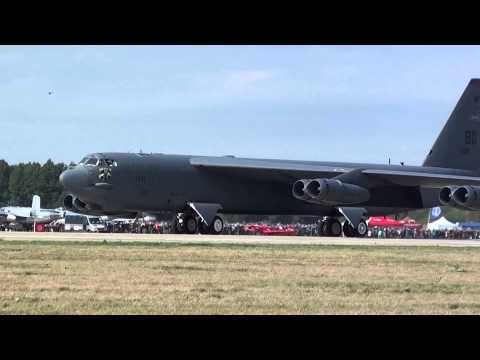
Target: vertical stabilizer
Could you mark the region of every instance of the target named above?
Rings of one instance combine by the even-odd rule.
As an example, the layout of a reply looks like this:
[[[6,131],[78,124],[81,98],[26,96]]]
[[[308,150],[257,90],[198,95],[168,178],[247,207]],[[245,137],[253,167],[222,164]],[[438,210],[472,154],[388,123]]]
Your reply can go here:
[[[423,166],[439,167],[470,170],[480,170],[480,79],[472,79],[467,86],[464,92],[435,142],[431,150],[425,160]]]
[[[40,212],[40,203],[41,201],[40,196],[36,195],[34,195],[32,199],[32,206],[31,213],[33,217],[38,216],[38,215]]]

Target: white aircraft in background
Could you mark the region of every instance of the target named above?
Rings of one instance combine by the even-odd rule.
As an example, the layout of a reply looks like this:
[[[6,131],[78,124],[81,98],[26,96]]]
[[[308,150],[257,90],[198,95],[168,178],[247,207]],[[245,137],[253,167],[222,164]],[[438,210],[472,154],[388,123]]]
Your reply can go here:
[[[60,208],[54,209],[41,209],[40,204],[40,198],[38,195],[34,195],[32,201],[32,207],[23,207],[11,206],[0,208],[0,222],[14,222],[24,224],[31,224],[35,223],[40,224],[44,224],[49,223],[64,216],[65,211]]]

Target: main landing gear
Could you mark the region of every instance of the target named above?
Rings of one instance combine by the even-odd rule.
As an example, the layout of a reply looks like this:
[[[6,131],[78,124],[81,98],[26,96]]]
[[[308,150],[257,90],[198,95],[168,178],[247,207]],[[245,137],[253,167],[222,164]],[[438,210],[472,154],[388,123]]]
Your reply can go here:
[[[320,235],[325,236],[341,236],[343,231],[345,237],[365,237],[368,231],[368,226],[364,220],[360,221],[356,228],[353,227],[348,220],[344,220],[343,226],[338,219],[330,217],[326,217],[321,221],[320,226]]]
[[[217,235],[222,233],[224,226],[224,222],[222,218],[218,215],[216,215],[208,226],[198,215],[193,213],[188,212],[186,213],[179,213],[174,220],[173,225],[174,232],[178,234],[195,234],[199,232],[202,234],[210,234]]]

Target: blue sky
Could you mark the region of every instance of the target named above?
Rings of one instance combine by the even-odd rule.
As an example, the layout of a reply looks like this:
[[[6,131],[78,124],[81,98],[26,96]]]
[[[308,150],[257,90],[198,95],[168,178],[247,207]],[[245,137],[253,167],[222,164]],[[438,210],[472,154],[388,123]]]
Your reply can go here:
[[[153,152],[205,155],[233,155],[247,157],[384,163],[391,157],[393,162],[420,165],[471,77],[480,77],[480,47],[476,46],[0,46],[0,157],[11,163],[34,161],[79,161],[85,154],[98,151]]]

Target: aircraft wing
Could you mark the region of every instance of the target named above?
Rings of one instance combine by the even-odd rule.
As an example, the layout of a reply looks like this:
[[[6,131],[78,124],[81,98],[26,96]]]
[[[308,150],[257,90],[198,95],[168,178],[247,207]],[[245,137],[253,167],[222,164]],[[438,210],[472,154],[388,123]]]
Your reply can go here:
[[[247,176],[261,180],[274,181],[295,181],[302,178],[324,177],[332,178],[358,169],[373,180],[381,180],[385,183],[403,186],[419,186],[436,188],[451,185],[480,185],[480,177],[470,175],[469,172],[438,168],[431,171],[424,169],[417,171],[407,168],[399,170],[398,167],[394,169],[354,168],[343,164],[306,162],[283,160],[247,159],[231,157],[191,157],[190,164],[199,168],[204,168],[220,172],[227,170],[229,175]]]
[[[284,160],[249,159],[229,157],[203,157],[193,157],[189,160],[191,165],[200,168],[205,168],[218,171],[229,170],[229,172],[237,175],[250,176],[260,179],[271,180],[295,181],[300,178],[323,177],[333,177],[354,170],[354,168],[320,164],[316,164],[313,162],[304,162]]]
[[[369,176],[376,177],[394,184],[405,186],[421,186],[434,188],[451,185],[480,185],[480,177],[453,174],[424,172],[408,171],[385,170],[377,169],[366,169],[361,172]]]

